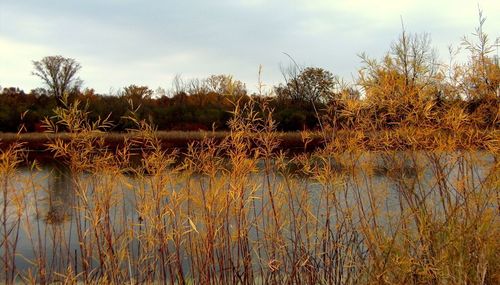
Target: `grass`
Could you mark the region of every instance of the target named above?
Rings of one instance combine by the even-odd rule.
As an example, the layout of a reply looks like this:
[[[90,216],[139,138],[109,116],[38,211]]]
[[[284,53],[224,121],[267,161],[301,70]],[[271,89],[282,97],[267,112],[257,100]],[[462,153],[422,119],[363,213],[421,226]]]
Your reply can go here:
[[[27,176],[18,175],[20,166],[26,158],[26,143],[17,141],[2,150],[0,157],[1,213],[0,217],[1,279],[7,284],[18,282],[28,283],[145,284],[154,283],[195,284],[496,284],[500,279],[499,206],[498,135],[478,131],[465,140],[463,134],[431,135],[424,130],[402,129],[395,133],[376,133],[367,141],[365,133],[353,131],[345,134],[322,133],[323,144],[313,152],[287,155],[281,150],[282,139],[300,136],[303,149],[317,134],[282,134],[275,131],[276,125],[270,116],[258,117],[253,101],[244,105],[236,104],[228,133],[213,135],[156,132],[148,123],[129,117],[138,126],[126,135],[106,134],[110,121],[89,122],[77,104],[56,110],[58,121],[47,121],[47,127],[56,133],[42,137],[52,156],[65,165],[72,193],[63,219],[57,216],[57,200],[43,182],[37,163],[31,163]],[[19,252],[20,231],[25,231],[31,250],[31,270],[16,269],[16,261],[23,258]],[[193,140],[183,149],[166,149],[161,142],[179,136]],[[114,150],[105,147],[107,138],[118,138],[124,141]],[[132,163],[133,149],[139,149],[140,164]],[[43,210],[46,200],[49,196],[49,212]],[[477,144],[487,151],[476,151]],[[28,133],[24,138],[39,138]],[[405,151],[393,150],[396,144]],[[66,133],[58,134],[57,129],[65,129]]]
[[[472,55],[468,64],[433,71],[434,62],[418,58],[427,48],[417,37],[409,42],[405,34],[381,62],[366,58],[359,82],[366,94],[364,100],[342,99],[330,103],[321,124],[321,132],[279,133],[266,100],[235,102],[228,133],[159,132],[132,112],[128,119],[136,126],[125,134],[110,133],[113,124],[106,119],[90,121],[78,101],[55,110],[55,116],[45,121],[46,134],[0,134],[0,282],[35,284],[123,284],[460,284],[500,284],[500,159],[498,91],[499,65],[488,59],[490,47],[481,29],[484,20],[480,13],[479,43],[463,42]],[[58,162],[61,173],[46,173],[39,164],[40,156],[33,161],[32,150],[48,150],[43,154]],[[50,184],[64,179],[68,184],[65,200]],[[29,263],[28,270],[17,267],[22,260]],[[455,99],[465,95],[468,101]]]
[[[331,134],[333,141],[328,143],[335,146],[338,151],[343,151],[350,147],[369,151],[390,150],[405,150],[409,149],[420,150],[434,150],[438,149],[451,151],[461,149],[498,151],[500,131],[496,129],[469,129],[458,132],[451,132],[443,129],[412,127],[402,127],[396,129],[371,131],[361,130],[338,130]],[[291,153],[297,153],[305,151],[313,151],[326,145],[323,135],[320,131],[305,131],[301,132],[276,132],[279,142],[278,150],[287,151]],[[180,131],[156,131],[155,135],[163,148],[170,148],[187,149],[188,144],[193,142],[211,138],[221,141],[229,136],[230,132],[219,131],[215,132],[195,131],[184,132]],[[46,145],[55,139],[70,140],[72,134],[64,133],[0,133],[0,149],[4,149],[13,143],[23,142],[27,149],[41,151],[46,150]],[[125,141],[135,137],[130,133],[107,133],[92,134],[105,139],[105,146],[115,149],[124,145]],[[258,137],[258,133],[248,133],[247,136]]]

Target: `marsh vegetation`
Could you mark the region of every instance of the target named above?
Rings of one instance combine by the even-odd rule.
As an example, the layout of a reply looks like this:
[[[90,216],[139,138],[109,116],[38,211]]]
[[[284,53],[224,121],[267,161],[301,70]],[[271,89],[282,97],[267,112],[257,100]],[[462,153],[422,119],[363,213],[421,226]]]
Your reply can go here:
[[[364,94],[362,100],[349,88],[336,93],[308,93],[297,83],[302,77],[292,77],[277,93],[288,100],[309,104],[315,116],[315,133],[304,131],[297,133],[304,149],[314,140],[321,140],[316,150],[292,154],[280,148],[281,137],[272,100],[266,97],[230,96],[226,133],[222,136],[208,135],[192,142],[184,149],[165,149],[156,129],[130,99],[131,108],[121,120],[127,126],[121,144],[111,147],[105,142],[116,123],[110,116],[97,117],[78,99],[63,94],[52,115],[44,118],[43,129],[49,133],[45,147],[57,164],[52,168],[29,159],[25,143],[16,135],[0,151],[0,230],[1,280],[7,284],[24,283],[147,284],[151,283],[194,284],[498,284],[500,280],[500,247],[499,96],[500,68],[489,55],[487,40],[479,28],[479,45],[470,44],[471,60],[466,66],[449,66],[446,74],[433,63],[426,37],[411,37],[404,33],[388,55],[379,62],[366,58],[360,81]],[[301,94],[323,99],[294,98]]]
[[[108,121],[90,122],[77,103],[56,110],[57,118],[47,121],[47,127],[53,131],[63,127],[70,139],[56,138],[47,146],[63,166],[45,171],[35,162],[28,169],[19,167],[25,156],[22,144],[10,146],[1,156],[2,208],[1,223],[3,279],[6,283],[21,281],[28,283],[73,282],[97,283],[148,283],[155,282],[217,284],[240,283],[301,283],[318,284],[403,283],[493,284],[498,280],[499,180],[497,143],[489,146],[490,151],[465,150],[445,151],[440,150],[366,151],[353,141],[341,143],[350,147],[340,152],[336,139],[328,140],[322,149],[290,157],[276,150],[279,143],[272,117],[266,107],[251,102],[243,105],[236,103],[229,134],[220,141],[208,138],[192,143],[184,153],[163,150],[153,128],[145,122],[129,117],[136,125],[122,147],[112,150],[104,147],[102,133],[111,126]],[[140,144],[142,151],[134,155],[131,150]],[[256,116],[261,112],[270,114],[264,117]]]

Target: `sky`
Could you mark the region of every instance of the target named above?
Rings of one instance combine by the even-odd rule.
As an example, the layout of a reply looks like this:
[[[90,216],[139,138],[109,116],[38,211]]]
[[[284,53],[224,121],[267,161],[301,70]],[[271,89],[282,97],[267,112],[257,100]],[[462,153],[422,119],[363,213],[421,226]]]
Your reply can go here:
[[[83,66],[79,74],[86,88],[93,88],[99,93],[113,93],[130,84],[145,85],[154,90],[158,88],[171,89],[174,76],[179,75],[186,81],[195,78],[201,79],[213,74],[229,74],[245,83],[250,92],[255,90],[259,80],[259,66],[263,66],[261,80],[268,87],[284,81],[280,67],[290,65],[289,55],[301,66],[323,67],[347,81],[354,81],[362,64],[359,54],[363,52],[373,58],[382,58],[401,32],[403,20],[406,31],[413,33],[429,33],[434,47],[442,61],[448,62],[448,45],[460,46],[463,35],[471,35],[478,23],[478,5],[486,18],[484,30],[492,40],[500,36],[500,0],[427,0],[415,1],[352,0],[348,1],[334,0],[211,0],[183,1],[159,0],[31,0],[0,0],[0,84],[1,88],[13,86],[27,91],[43,86],[39,78],[32,75],[33,61],[53,54],[76,59]]]

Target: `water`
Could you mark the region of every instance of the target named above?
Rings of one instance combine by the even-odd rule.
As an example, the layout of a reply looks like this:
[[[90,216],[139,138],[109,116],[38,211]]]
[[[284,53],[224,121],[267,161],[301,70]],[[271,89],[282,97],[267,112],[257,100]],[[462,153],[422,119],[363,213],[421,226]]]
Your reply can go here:
[[[401,207],[432,206],[434,212],[446,211],[446,203],[440,200],[439,189],[448,189],[450,199],[461,199],[460,189],[464,183],[471,189],[479,191],[490,175],[499,175],[494,168],[494,157],[487,153],[456,153],[433,155],[422,153],[387,153],[381,154],[367,153],[354,158],[345,157],[337,160],[333,159],[331,175],[336,177],[327,184],[322,181],[333,177],[317,177],[297,172],[290,167],[272,172],[269,177],[265,175],[262,163],[258,164],[257,171],[249,173],[243,186],[248,195],[257,197],[248,201],[255,211],[248,211],[249,220],[268,220],[254,209],[264,209],[269,214],[271,202],[266,191],[279,191],[288,187],[304,192],[307,199],[297,194],[283,195],[276,202],[278,209],[295,209],[298,214],[302,208],[301,203],[312,203],[311,211],[319,219],[325,222],[327,206],[324,201],[329,199],[346,209],[360,207],[362,211],[373,211],[373,205],[386,214],[376,217],[372,214],[366,220],[380,225],[390,233],[394,226],[393,217],[397,216]],[[117,175],[113,172],[94,175],[88,173],[76,174],[60,165],[43,165],[38,171],[21,167],[11,179],[8,190],[17,193],[10,196],[6,210],[11,226],[16,229],[16,217],[20,217],[15,260],[15,270],[24,274],[37,268],[36,263],[37,257],[47,261],[44,266],[58,272],[67,272],[70,268],[76,272],[82,271],[81,251],[78,227],[86,229],[94,222],[94,227],[102,227],[104,220],[94,221],[79,210],[84,206],[109,213],[101,217],[110,219],[115,235],[135,234],[126,247],[133,260],[139,253],[137,235],[146,225],[141,224],[148,214],[142,212],[150,204],[156,203],[152,190],[156,184],[150,176]],[[219,174],[212,178],[198,174],[189,175],[182,173],[167,173],[160,184],[171,194],[162,196],[162,205],[174,204],[178,196],[172,196],[173,191],[178,195],[190,191],[208,205],[217,203],[224,193],[211,194],[205,190],[219,188],[221,192],[230,188],[232,178]],[[181,227],[186,231],[201,231],[206,228],[201,220],[183,220]],[[182,252],[181,262],[185,270],[189,271],[191,264],[186,252]],[[256,240],[260,236],[257,227],[251,227],[249,239]],[[96,209],[98,202],[109,203],[109,209]],[[91,244],[92,249],[98,246],[106,247],[106,239],[99,239],[100,244]],[[90,268],[96,267],[100,260],[92,258]],[[464,172],[470,172],[468,181],[461,181]],[[405,199],[409,192],[416,194],[416,199]],[[332,213],[330,218],[334,224],[339,214]],[[328,167],[315,160],[313,167]],[[174,210],[187,211],[185,203]],[[353,219],[356,223],[362,221],[359,215]],[[88,242],[93,238],[89,233],[85,233]],[[411,205],[419,199],[422,205]],[[2,246],[0,253],[5,257],[5,250]],[[78,192],[75,185],[86,190]],[[23,212],[19,215],[15,215],[18,208]],[[172,249],[173,245],[170,240],[167,245]],[[119,268],[131,265],[119,264]],[[325,195],[334,195],[330,199]],[[201,210],[204,205],[197,205]]]

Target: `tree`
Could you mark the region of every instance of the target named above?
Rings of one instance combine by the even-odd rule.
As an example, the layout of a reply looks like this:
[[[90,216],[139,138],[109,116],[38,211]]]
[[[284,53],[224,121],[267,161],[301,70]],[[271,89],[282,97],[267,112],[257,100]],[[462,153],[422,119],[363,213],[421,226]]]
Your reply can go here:
[[[50,92],[56,97],[59,105],[62,105],[65,93],[73,89],[78,89],[82,83],[81,79],[77,75],[82,66],[75,60],[71,58],[66,58],[57,54],[56,56],[48,56],[39,61],[33,61],[34,69],[32,74],[41,78],[44,84],[48,87]]]
[[[312,67],[308,67],[299,71],[297,68],[293,67],[282,71],[286,81],[285,85],[281,84],[275,88],[275,90],[278,96],[285,99],[290,99],[293,101],[303,101],[311,103],[324,103],[331,99],[331,97],[335,94],[336,80],[332,73],[322,68]]]
[[[397,41],[392,44],[390,50],[384,57],[381,62],[369,58],[364,54],[360,55],[365,65],[360,72],[359,84],[363,88],[368,99],[378,102],[381,100],[397,100],[403,104],[406,104],[405,100],[423,99],[431,94],[436,94],[435,90],[439,72],[439,64],[435,53],[430,44],[431,42],[428,34],[407,34],[403,27],[403,31]]]
[[[498,60],[498,56],[493,54],[496,48],[498,53],[498,47],[500,43],[500,38],[496,38],[491,44],[489,37],[483,30],[483,26],[486,20],[481,10],[479,10],[479,24],[472,35],[477,39],[473,40],[466,36],[462,39],[462,44],[470,53],[469,62],[464,67],[462,74],[458,74],[462,79],[466,99],[500,99],[500,65]]]
[[[154,93],[154,91],[150,89],[146,86],[139,86],[132,84],[134,85],[128,85],[130,86],[124,88],[123,95],[124,97],[128,99],[129,98],[139,100],[151,99],[151,98]]]
[[[425,125],[434,123],[432,119],[438,109],[437,105],[442,106],[443,93],[442,83],[443,73],[442,66],[439,62],[435,53],[431,46],[429,34],[410,34],[405,31],[403,26],[403,31],[399,37],[392,45],[381,61],[369,58],[364,54],[360,55],[365,65],[359,72],[360,76],[357,82],[364,92],[368,106],[369,120],[374,128],[384,128],[408,125]]]
[[[211,92],[226,96],[243,96],[247,93],[245,84],[238,80],[233,79],[233,77],[229,75],[225,75],[221,74],[222,75],[212,75],[204,80],[204,86],[208,92]]]

